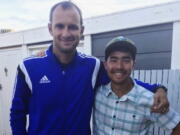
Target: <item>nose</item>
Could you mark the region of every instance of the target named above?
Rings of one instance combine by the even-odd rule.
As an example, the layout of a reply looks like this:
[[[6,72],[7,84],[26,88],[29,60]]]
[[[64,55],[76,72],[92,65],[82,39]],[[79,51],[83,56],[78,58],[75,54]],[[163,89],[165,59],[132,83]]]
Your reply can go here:
[[[117,68],[119,69],[123,69],[123,64],[122,60],[119,59],[117,63]]]
[[[68,28],[69,27],[65,27],[62,32],[62,37],[69,37],[71,34]]]

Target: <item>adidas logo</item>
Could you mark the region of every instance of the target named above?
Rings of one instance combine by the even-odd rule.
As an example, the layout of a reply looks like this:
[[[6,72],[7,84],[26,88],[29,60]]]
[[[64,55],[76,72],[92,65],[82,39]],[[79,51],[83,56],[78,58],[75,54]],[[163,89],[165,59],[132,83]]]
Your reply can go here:
[[[45,74],[41,79],[39,83],[41,84],[44,83],[50,83],[50,81]]]

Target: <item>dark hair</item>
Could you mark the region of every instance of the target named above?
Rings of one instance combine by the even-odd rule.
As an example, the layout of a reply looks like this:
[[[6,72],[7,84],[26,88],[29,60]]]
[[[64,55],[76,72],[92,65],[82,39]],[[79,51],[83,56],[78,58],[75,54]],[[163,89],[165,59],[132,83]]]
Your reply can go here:
[[[69,1],[64,1],[60,2],[56,4],[51,8],[49,18],[50,23],[52,21],[53,13],[56,8],[56,7],[60,6],[64,9],[69,9],[73,7],[76,9],[77,9],[78,12],[80,16],[80,23],[82,26],[83,22],[82,15],[81,11],[79,7],[73,3]]]
[[[120,41],[122,42],[117,42],[109,45],[109,46],[106,47],[105,52],[105,60],[106,62],[108,58],[111,54],[112,53],[117,51],[129,53],[131,56],[133,60],[135,60],[137,51],[136,47],[130,43],[129,43],[125,41]]]

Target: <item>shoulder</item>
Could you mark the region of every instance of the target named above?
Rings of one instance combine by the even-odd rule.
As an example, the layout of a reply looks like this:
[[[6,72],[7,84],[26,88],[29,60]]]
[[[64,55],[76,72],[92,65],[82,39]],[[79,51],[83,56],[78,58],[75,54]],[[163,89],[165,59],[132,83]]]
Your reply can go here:
[[[48,58],[47,51],[46,51],[44,55],[45,56],[39,56],[33,55],[26,58],[24,58],[22,62],[25,63],[34,63],[42,61],[47,59]]]
[[[33,55],[29,57],[23,59],[23,62],[30,62],[41,61],[47,58],[48,56],[46,51],[44,56],[39,56]]]
[[[153,98],[153,96],[154,94],[147,89],[139,85],[136,85],[137,90],[140,96],[142,96],[148,98]]]
[[[100,62],[101,61],[97,58],[93,56],[87,55],[83,53],[79,52],[77,52],[78,57],[83,60],[86,60],[89,61],[87,60],[92,61]]]
[[[41,64],[42,66],[47,59],[48,57],[49,56],[45,53],[46,54],[42,57],[41,55],[40,57],[36,56],[32,56],[25,58],[21,61],[19,65],[21,69],[30,68],[41,66],[42,68]]]
[[[101,96],[106,97],[107,95],[110,91],[110,83],[109,83],[105,85],[101,85],[98,87],[97,88],[95,92],[96,92],[95,96],[97,97]]]
[[[97,89],[97,91],[101,91],[108,90],[108,86],[111,84],[108,84],[104,85],[100,85]]]
[[[153,93],[148,90],[145,88],[139,85],[135,84],[134,88],[133,89],[134,91],[133,96],[136,97],[136,103],[143,106],[151,107],[151,106],[153,103],[154,98],[152,97],[154,97]]]
[[[99,69],[101,65],[101,61],[97,58],[93,56],[87,55],[83,53],[78,52],[77,54],[79,59],[81,62],[81,63],[86,65],[90,67],[92,67],[98,69]]]

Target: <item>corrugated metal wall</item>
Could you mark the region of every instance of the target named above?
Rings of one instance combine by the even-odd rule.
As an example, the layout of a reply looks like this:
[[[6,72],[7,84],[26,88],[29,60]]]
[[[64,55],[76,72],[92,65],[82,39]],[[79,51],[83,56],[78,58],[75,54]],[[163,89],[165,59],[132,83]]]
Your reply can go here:
[[[100,58],[100,59],[104,59],[104,50],[105,46],[109,40],[110,40],[114,37],[119,35],[127,37],[134,41],[138,50],[137,58],[136,69],[170,69],[171,63],[172,42],[172,31],[173,27],[172,23],[167,23],[169,24],[162,24],[150,26],[141,27],[137,28],[122,30],[104,33],[103,33],[92,35],[92,55],[93,55]]]

